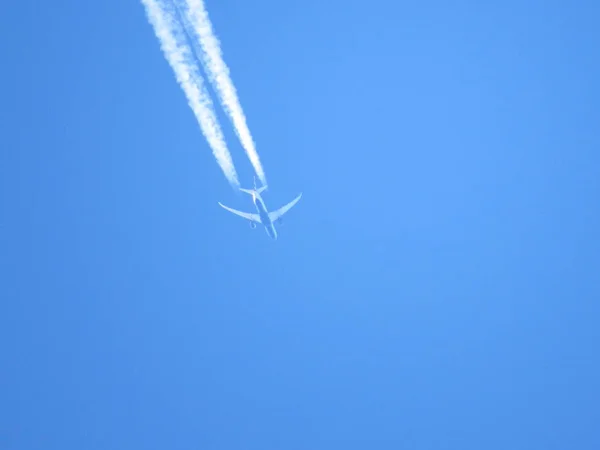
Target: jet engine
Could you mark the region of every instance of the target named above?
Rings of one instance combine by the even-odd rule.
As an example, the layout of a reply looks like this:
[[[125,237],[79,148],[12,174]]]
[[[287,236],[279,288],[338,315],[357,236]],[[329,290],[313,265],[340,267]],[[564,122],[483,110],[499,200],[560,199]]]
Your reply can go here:
[[[249,224],[252,229],[255,229],[256,227],[256,223],[254,221],[250,221]]]

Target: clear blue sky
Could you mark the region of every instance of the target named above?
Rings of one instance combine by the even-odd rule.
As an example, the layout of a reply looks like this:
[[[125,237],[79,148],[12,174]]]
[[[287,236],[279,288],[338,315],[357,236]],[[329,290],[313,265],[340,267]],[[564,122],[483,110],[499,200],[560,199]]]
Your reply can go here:
[[[0,16],[2,67],[0,74],[0,448],[5,450],[208,449],[357,449],[600,449],[600,305],[600,119],[599,4],[594,1],[425,2],[330,0],[206,0],[270,183],[265,202],[275,209],[303,191],[302,201],[288,214],[277,241],[218,207],[217,201],[251,211],[251,201],[228,186],[163,55],[139,0],[5,1]],[[252,169],[225,116],[218,112],[243,184],[251,184]]]

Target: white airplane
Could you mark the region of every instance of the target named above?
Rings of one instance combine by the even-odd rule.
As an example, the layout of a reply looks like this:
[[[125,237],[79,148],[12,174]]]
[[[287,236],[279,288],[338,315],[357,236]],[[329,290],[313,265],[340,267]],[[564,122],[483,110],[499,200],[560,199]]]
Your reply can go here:
[[[256,179],[254,179],[254,189],[246,189],[240,188],[240,191],[250,194],[253,198],[253,201],[257,210],[258,214],[252,213],[246,213],[227,207],[219,202],[220,206],[229,211],[250,221],[250,225],[252,228],[256,228],[256,224],[263,224],[268,235],[273,239],[277,239],[277,232],[274,225],[276,223],[281,224],[283,215],[299,201],[303,193],[301,193],[292,201],[276,211],[268,212],[264,202],[260,194],[267,189],[267,186],[263,186],[257,189],[256,186]]]

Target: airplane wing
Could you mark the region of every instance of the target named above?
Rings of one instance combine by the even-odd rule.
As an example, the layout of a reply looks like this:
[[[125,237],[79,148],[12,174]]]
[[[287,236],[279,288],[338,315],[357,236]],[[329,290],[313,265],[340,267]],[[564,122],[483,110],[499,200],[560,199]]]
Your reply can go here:
[[[296,197],[296,198],[286,205],[275,211],[269,213],[269,218],[274,222],[281,217],[299,201],[302,195],[302,193]]]
[[[219,202],[219,205],[225,209],[252,222],[261,223],[260,216],[257,214],[249,213],[245,213],[228,207],[224,205]]]

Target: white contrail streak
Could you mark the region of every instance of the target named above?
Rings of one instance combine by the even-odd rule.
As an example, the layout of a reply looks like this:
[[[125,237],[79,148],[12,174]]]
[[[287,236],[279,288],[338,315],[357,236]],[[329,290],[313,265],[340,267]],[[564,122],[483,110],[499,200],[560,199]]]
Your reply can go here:
[[[229,73],[229,69],[223,59],[219,41],[213,32],[213,28],[204,4],[204,0],[185,0],[186,5],[185,10],[187,20],[191,23],[195,37],[199,42],[201,50],[199,56],[207,73],[209,79],[217,92],[222,105],[233,124],[236,133],[256,173],[263,185],[266,185],[266,177],[256,150],[254,142],[246,122],[246,118],[239,101],[236,90]]]
[[[231,157],[215,114],[210,97],[207,91],[182,28],[176,18],[174,9],[159,0],[140,0],[145,7],[148,18],[154,29],[156,35],[159,40],[164,55],[174,72],[177,80],[185,94],[189,105],[194,113],[202,131],[210,146],[217,161],[229,182],[234,186],[239,186],[238,178]]]

